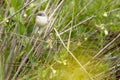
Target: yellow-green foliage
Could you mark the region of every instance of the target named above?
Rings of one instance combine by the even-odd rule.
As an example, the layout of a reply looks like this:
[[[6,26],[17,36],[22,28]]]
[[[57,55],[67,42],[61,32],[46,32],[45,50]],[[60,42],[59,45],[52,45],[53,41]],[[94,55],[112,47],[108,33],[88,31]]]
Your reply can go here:
[[[62,59],[61,61],[57,61],[57,62],[53,67],[56,72],[52,75],[54,77],[50,80],[90,80],[88,76],[85,72],[85,71],[81,69],[81,68],[76,62],[70,55],[66,58],[63,58],[63,56],[67,53],[65,49],[62,49],[59,54],[60,55],[59,57],[60,59],[62,55]],[[96,75],[102,72],[103,72],[108,69],[109,65],[109,62],[105,62],[103,61],[99,62],[98,60],[93,60],[95,61],[91,61],[95,63],[91,64],[90,65],[85,67],[85,68],[91,76],[93,78],[96,80],[102,80],[105,76],[105,74],[103,74],[99,77],[95,78],[95,74]],[[73,53],[80,62],[83,65],[87,63],[92,57],[93,55],[93,51],[94,53],[93,49],[88,49],[84,47],[79,47],[73,51]]]

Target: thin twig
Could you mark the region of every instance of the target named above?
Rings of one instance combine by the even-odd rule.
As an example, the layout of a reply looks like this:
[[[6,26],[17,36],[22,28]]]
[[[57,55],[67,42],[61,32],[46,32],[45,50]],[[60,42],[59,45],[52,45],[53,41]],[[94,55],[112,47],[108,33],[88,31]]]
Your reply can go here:
[[[71,31],[71,28],[73,29],[82,24],[85,23],[85,22],[90,20],[95,17],[93,14],[92,16],[82,21],[70,28],[67,29],[60,33],[60,35],[61,35],[69,31],[70,29]]]
[[[13,59],[14,51],[16,46],[16,36],[15,35],[13,35],[13,38],[11,42],[10,52],[8,56],[7,61],[6,62],[4,73],[5,76],[4,77],[5,80],[9,80],[9,76],[7,76],[8,73],[10,75],[11,74],[11,71],[10,72],[8,72],[10,69],[9,69],[11,67],[9,65],[10,62],[12,62]],[[14,30],[15,31],[17,30],[17,24]],[[8,78],[8,79],[5,78]],[[7,76],[7,77],[6,77]]]
[[[47,10],[50,5],[50,4],[52,0],[49,0],[49,1],[44,11],[46,13]]]
[[[78,64],[85,72],[87,74],[91,80],[94,80],[87,71],[82,65],[79,61],[73,54],[67,47],[64,43],[61,37],[60,36],[60,35],[56,29],[54,27],[54,32],[55,30],[56,34],[60,40],[62,44],[64,47],[73,58]]]
[[[94,0],[89,0],[89,1],[80,11],[75,17],[77,17],[89,6],[93,1]]]
[[[54,15],[57,10],[61,7],[65,0],[62,0],[57,7],[50,16],[49,19],[50,20]]]
[[[20,9],[12,15],[8,17],[4,20],[0,22],[0,24],[2,24],[17,14],[23,10],[28,6],[36,0],[31,0],[31,2],[30,2],[26,5]]]
[[[94,56],[93,56],[91,60],[86,63],[85,65],[88,65],[89,63],[100,55],[101,55],[104,50],[106,49],[115,41],[120,37],[120,33],[111,41],[104,47]]]
[[[100,75],[104,75],[103,74],[113,70],[113,69],[117,69],[115,68],[120,67],[120,64],[118,64],[114,66],[98,74],[93,77],[99,77]]]
[[[109,14],[110,13],[112,13],[120,10],[120,8],[118,8],[105,12]]]
[[[32,48],[22,61],[15,74],[12,79],[13,80],[15,80],[19,73],[22,67],[25,63],[31,53],[34,49],[38,40],[39,37],[38,36]]]

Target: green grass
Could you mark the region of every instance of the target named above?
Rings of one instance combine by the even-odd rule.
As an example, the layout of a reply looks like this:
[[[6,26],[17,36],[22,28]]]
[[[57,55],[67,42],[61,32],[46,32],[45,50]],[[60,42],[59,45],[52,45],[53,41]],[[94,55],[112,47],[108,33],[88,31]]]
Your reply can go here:
[[[119,23],[120,17],[120,1],[118,0],[60,0],[30,0],[32,1],[26,0],[1,0],[0,5],[0,63],[0,80],[7,80],[116,80],[117,75],[115,74],[119,73],[119,59],[120,45],[119,41],[120,37],[120,21]],[[37,32],[33,38],[32,32],[36,26],[35,21],[36,14],[40,11],[44,11],[45,9],[47,15],[51,18],[49,23],[39,38]],[[53,16],[50,15],[54,12]]]

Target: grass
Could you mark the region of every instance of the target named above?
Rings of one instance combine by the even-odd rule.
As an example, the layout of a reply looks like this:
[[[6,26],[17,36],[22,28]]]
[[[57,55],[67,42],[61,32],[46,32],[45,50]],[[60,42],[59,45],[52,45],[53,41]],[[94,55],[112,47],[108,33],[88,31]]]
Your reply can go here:
[[[119,59],[120,45],[119,41],[120,37],[120,29],[119,25],[120,15],[119,16],[120,10],[120,0],[106,0],[102,1],[98,0],[29,0],[17,0],[19,1],[13,0],[1,0],[0,7],[1,12],[0,13],[0,80],[7,80],[118,80],[119,74]],[[43,31],[41,35],[36,34],[32,36],[32,33],[36,27],[35,23],[35,19],[36,15],[40,11],[45,11],[49,17],[50,21],[48,25],[46,26],[45,30],[39,29]]]

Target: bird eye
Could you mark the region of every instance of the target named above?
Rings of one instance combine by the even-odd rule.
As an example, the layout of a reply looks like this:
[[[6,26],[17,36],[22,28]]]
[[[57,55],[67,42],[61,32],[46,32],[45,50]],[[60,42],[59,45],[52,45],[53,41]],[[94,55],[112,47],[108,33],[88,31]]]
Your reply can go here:
[[[45,14],[43,13],[39,13],[36,15],[41,16],[45,16]]]

